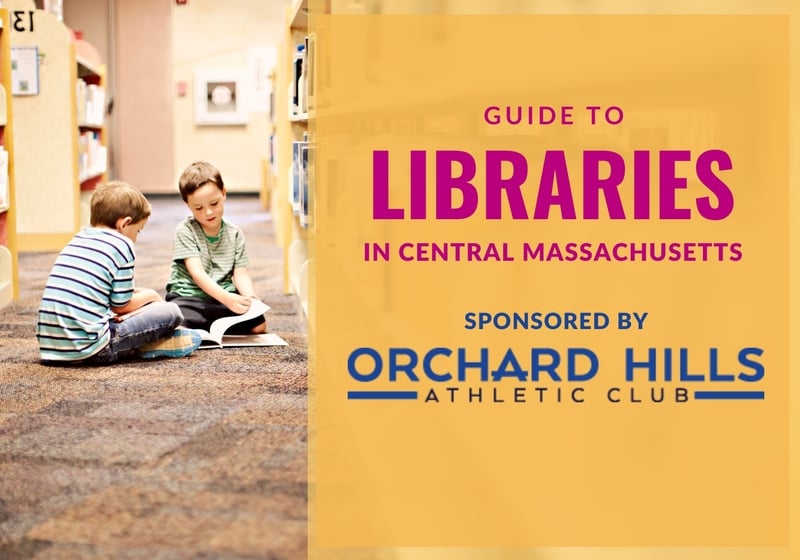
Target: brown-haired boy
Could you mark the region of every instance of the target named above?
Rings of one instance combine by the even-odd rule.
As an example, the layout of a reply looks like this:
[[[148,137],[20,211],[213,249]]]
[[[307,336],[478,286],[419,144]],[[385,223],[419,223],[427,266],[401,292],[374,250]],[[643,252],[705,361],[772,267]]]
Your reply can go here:
[[[46,283],[38,313],[37,336],[42,361],[52,363],[106,364],[134,356],[146,358],[179,357],[191,354],[200,344],[199,333],[178,327],[184,318],[176,305],[162,301],[153,289],[138,289],[134,287],[135,240],[151,215],[151,207],[144,195],[131,185],[120,181],[112,181],[96,188],[91,199],[91,225],[78,232],[59,254]],[[123,319],[119,317],[137,310],[138,312]]]
[[[184,316],[184,325],[191,328],[207,329],[218,318],[246,313],[256,295],[248,270],[249,260],[242,231],[233,224],[223,219],[226,192],[220,172],[212,164],[200,161],[192,164],[184,170],[179,181],[179,189],[182,197],[192,214],[177,226],[173,246],[173,258],[170,277],[166,287],[166,300],[178,304]],[[230,334],[265,333],[267,327],[263,315],[235,325]]]

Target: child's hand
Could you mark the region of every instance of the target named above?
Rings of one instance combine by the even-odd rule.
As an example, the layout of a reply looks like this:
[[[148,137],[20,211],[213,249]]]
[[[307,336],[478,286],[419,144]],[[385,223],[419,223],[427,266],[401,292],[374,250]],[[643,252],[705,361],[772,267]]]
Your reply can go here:
[[[161,301],[162,299],[160,295],[154,290],[150,288],[134,288],[134,294],[138,301],[142,302],[142,304]]]
[[[251,298],[237,294],[231,294],[227,296],[225,301],[223,302],[228,309],[237,314],[244,314],[250,307]]]

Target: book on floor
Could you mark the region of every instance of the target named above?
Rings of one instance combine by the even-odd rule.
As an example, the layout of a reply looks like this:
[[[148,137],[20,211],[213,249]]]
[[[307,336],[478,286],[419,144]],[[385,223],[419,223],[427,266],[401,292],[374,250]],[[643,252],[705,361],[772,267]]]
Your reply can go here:
[[[250,307],[246,313],[220,318],[213,322],[208,331],[198,329],[203,340],[199,349],[253,346],[280,346],[288,344],[281,337],[273,333],[233,335],[235,334],[224,334],[237,324],[262,315],[271,308],[260,300],[252,300]]]

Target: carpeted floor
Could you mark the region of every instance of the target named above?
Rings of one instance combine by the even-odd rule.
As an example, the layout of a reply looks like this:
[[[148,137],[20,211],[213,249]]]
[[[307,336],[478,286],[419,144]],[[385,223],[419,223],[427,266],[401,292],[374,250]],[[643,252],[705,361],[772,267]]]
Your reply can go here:
[[[282,294],[282,256],[274,237],[273,224],[255,196],[230,196],[226,204],[226,217],[244,230],[252,263],[250,270],[259,295],[272,308],[267,314],[269,328],[290,343],[285,347],[201,350],[183,359],[133,362],[93,368],[40,366],[34,328],[41,291],[56,254],[20,254],[21,299],[0,311],[0,559],[75,559],[244,559],[298,559],[307,557],[307,342],[305,318],[295,297]],[[155,288],[163,295],[169,269],[172,231],[188,211],[178,196],[152,199],[153,215],[137,242],[136,285]]]

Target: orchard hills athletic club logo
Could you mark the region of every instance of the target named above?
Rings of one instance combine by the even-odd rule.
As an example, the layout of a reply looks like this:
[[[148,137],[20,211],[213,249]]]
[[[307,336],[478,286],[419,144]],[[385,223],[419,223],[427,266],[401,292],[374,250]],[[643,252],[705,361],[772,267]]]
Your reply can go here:
[[[530,153],[531,144],[520,142],[520,151],[481,144],[478,136],[468,149],[421,149],[414,144],[372,150],[372,204],[358,206],[361,220],[392,224],[377,242],[359,235],[365,263],[436,263],[491,262],[486,270],[497,271],[493,263],[530,262],[639,265],[650,282],[660,283],[666,278],[650,268],[697,264],[709,270],[736,262],[740,272],[754,270],[740,240],[705,239],[734,215],[739,177],[731,153],[717,148],[698,150],[696,146],[667,150],[551,149]],[[347,400],[405,400],[427,405],[579,405],[590,403],[668,405],[714,400],[764,400],[765,352],[758,344],[732,344],[724,336],[716,341],[712,330],[674,344],[664,330],[647,327],[668,303],[658,301],[649,309],[549,309],[467,310],[452,323],[438,316],[448,330],[460,321],[464,335],[457,344],[437,344],[434,333],[427,342],[380,346],[371,342],[350,349],[346,360]],[[626,116],[622,105],[580,107],[569,104],[547,113],[549,119],[562,115],[556,126],[619,127]],[[575,229],[577,239],[548,241],[517,238],[512,230],[503,233],[503,244],[488,243],[476,233],[492,234],[499,223],[547,223],[550,219]],[[600,239],[594,224],[606,216],[622,229],[630,224],[627,240]],[[484,107],[480,112],[487,129],[503,125],[501,104]],[[683,236],[697,232],[697,238],[645,241],[653,231],[679,230]],[[429,234],[444,228],[473,238],[450,241],[432,239]],[[575,269],[551,269],[551,280],[571,277]],[[592,337],[585,331],[617,331],[619,336]],[[716,313],[716,307],[704,304],[696,313]],[[682,197],[678,194],[691,187],[693,195]],[[510,125],[519,119],[505,112]],[[504,338],[500,331],[517,332]],[[641,330],[645,336],[628,336]]]
[[[580,346],[560,348],[532,346],[523,350],[516,348],[431,346],[426,348],[396,347],[381,348],[365,346],[352,349],[347,358],[348,387],[347,400],[405,400],[437,405],[505,405],[509,404],[560,405],[602,401],[612,404],[655,404],[715,400],[764,400],[765,392],[758,387],[766,372],[762,362],[763,348],[741,347],[732,352],[718,348],[625,346],[595,349]],[[495,313],[470,311],[464,314],[464,329],[471,331],[500,330],[643,330],[648,317],[648,312],[565,312]],[[604,368],[602,363],[619,351],[615,368]]]

